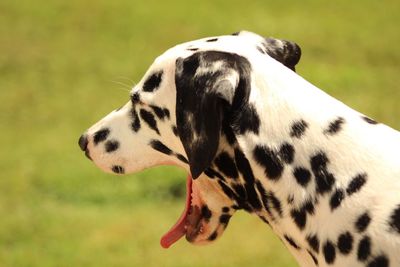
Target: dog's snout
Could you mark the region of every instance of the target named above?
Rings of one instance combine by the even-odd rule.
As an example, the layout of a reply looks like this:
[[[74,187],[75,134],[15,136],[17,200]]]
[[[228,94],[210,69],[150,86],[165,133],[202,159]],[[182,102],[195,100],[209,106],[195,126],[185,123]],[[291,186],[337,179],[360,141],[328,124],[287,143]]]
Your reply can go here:
[[[88,143],[88,139],[87,134],[82,134],[79,139],[78,143],[82,151],[86,151]]]

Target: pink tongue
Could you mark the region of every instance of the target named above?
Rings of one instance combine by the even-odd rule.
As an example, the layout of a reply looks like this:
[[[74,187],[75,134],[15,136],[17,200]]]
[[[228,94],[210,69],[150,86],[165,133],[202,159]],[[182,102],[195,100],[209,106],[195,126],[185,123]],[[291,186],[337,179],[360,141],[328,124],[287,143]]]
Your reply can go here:
[[[161,238],[160,243],[163,248],[168,248],[177,241],[184,235],[186,234],[185,223],[186,225],[186,220],[190,206],[191,202],[192,184],[192,179],[190,175],[189,174],[187,178],[186,189],[186,200],[185,207],[180,217],[173,227]]]

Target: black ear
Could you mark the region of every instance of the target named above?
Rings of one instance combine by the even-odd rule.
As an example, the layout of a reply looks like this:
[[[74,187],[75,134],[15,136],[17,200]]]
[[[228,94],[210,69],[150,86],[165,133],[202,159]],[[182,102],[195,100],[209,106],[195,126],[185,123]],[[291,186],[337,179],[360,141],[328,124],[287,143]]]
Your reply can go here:
[[[224,117],[233,101],[235,88],[239,80],[239,75],[232,54],[214,51],[206,51],[204,52],[198,52],[186,58],[177,58],[176,63],[175,81],[177,94],[176,101],[176,116],[178,133],[188,158],[191,174],[194,179],[198,177],[211,163],[215,156],[218,148],[222,125]]]
[[[301,49],[296,43],[289,41],[272,38],[269,37],[264,39],[263,45],[268,55],[294,71],[295,71],[295,65],[299,62],[301,55]]]

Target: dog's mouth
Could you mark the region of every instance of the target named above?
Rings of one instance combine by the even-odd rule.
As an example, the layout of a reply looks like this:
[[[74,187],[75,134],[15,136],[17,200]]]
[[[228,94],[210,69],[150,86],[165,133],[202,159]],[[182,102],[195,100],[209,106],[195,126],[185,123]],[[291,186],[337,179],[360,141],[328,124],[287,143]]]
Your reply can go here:
[[[194,187],[190,174],[187,178],[186,189],[186,200],[184,209],[180,217],[173,227],[162,237],[160,243],[163,248],[168,248],[182,237],[185,235],[187,240],[192,243],[202,243],[202,234],[207,235],[208,229],[206,222],[208,218],[206,218],[198,205],[201,201],[199,196],[199,192]]]

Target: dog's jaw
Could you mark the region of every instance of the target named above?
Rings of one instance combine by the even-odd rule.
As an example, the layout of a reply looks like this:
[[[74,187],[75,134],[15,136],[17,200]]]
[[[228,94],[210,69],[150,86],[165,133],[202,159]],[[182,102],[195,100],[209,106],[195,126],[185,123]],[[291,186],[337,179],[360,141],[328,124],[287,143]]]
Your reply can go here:
[[[234,210],[229,207],[232,203],[221,194],[221,195],[208,196],[208,198],[204,198],[204,192],[208,192],[212,195],[219,191],[210,190],[212,186],[209,182],[209,178],[202,175],[193,182],[191,175],[188,175],[186,185],[186,199],[184,209],[178,220],[175,224],[161,239],[160,243],[163,248],[168,248],[186,234],[186,240],[195,245],[202,245],[210,243],[220,237],[225,229]]]

